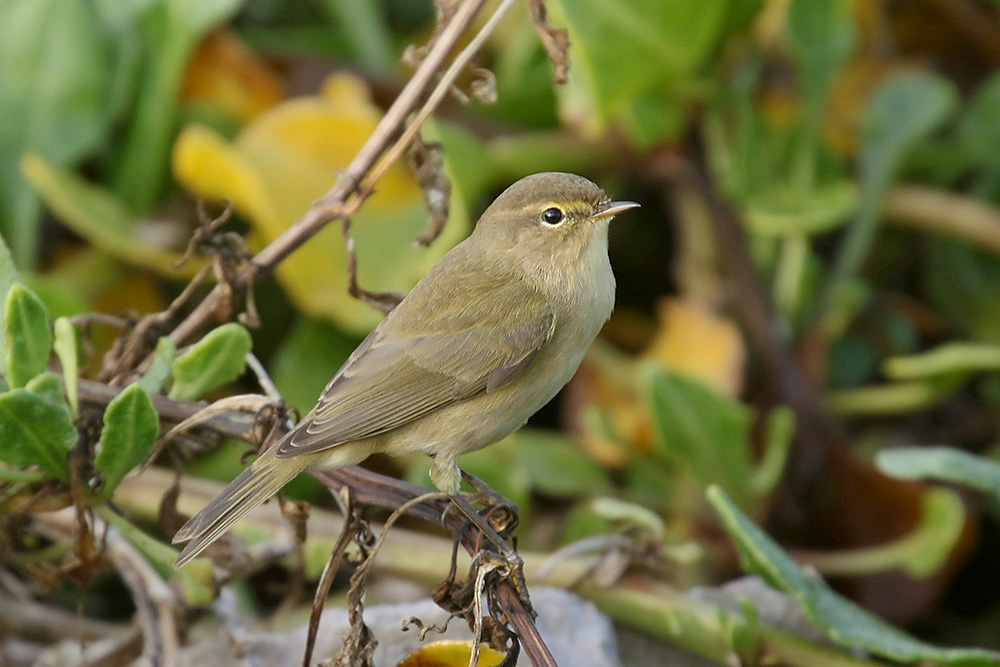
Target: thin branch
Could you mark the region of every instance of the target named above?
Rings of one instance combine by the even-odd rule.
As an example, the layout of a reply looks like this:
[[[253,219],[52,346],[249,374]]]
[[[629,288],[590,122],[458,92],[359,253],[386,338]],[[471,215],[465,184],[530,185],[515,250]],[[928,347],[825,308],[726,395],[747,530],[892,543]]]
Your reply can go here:
[[[249,285],[260,274],[267,273],[331,221],[351,214],[360,207],[365,198],[358,193],[358,186],[406,124],[406,120],[425,97],[437,73],[454,47],[480,11],[486,0],[467,0],[454,13],[446,25],[438,34],[426,57],[347,168],[340,174],[330,191],[314,204],[302,218],[256,255],[239,274],[239,280]],[[217,285],[202,301],[170,334],[171,341],[180,344],[191,338],[213,318],[225,299],[225,286]],[[464,50],[455,61],[464,67],[473,54]],[[369,178],[367,185],[370,191],[375,182]]]
[[[254,428],[256,424],[256,415],[249,413],[229,410],[219,412],[198,423],[198,427],[211,431],[225,437],[233,438],[254,443]],[[163,423],[179,424],[203,411],[206,406],[195,402],[174,400],[161,396],[152,396],[152,402]],[[81,378],[78,382],[81,406],[103,409],[115,397],[121,392],[123,388]]]
[[[504,0],[494,13],[470,42],[459,54],[451,64],[416,116],[408,125],[404,133],[379,162],[366,182],[362,190],[362,198],[366,198],[374,189],[375,184],[408,148],[415,138],[423,124],[450,90],[454,81],[472,59],[512,5],[515,0]]]

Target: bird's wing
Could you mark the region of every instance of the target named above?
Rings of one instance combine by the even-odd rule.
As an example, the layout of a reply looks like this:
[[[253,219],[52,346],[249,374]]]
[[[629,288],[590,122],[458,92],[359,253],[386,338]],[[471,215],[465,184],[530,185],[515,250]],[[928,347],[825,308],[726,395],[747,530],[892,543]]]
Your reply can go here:
[[[407,424],[443,406],[486,392],[493,391],[515,380],[554,331],[554,312],[548,300],[520,283],[504,280],[482,285],[482,294],[471,294],[465,289],[459,302],[452,293],[411,293],[365,341],[324,390],[315,409],[279,447],[276,455],[281,458],[320,451],[340,444],[380,434]]]

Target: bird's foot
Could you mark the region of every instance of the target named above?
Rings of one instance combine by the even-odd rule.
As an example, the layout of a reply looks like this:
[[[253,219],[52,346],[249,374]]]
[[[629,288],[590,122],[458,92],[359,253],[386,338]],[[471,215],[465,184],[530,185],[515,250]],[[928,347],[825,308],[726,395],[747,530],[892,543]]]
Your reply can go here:
[[[507,537],[517,524],[517,507],[494,492],[479,479],[472,477],[482,487],[477,489],[477,494],[482,493],[482,489],[486,489],[492,498],[500,499],[498,503],[486,508],[485,516],[473,508],[467,499],[460,493],[451,497],[455,506],[482,534],[491,547],[492,554],[482,556],[494,558],[494,562],[505,570],[511,583],[526,609],[531,612],[532,608],[523,570],[523,560],[512,545],[507,542]],[[478,495],[473,497],[480,500]]]
[[[519,523],[518,508],[516,504],[495,491],[479,478],[461,469],[461,475],[472,488],[474,493],[465,496],[469,503],[485,505],[486,509],[479,515],[484,516],[494,530],[505,539],[509,538]]]

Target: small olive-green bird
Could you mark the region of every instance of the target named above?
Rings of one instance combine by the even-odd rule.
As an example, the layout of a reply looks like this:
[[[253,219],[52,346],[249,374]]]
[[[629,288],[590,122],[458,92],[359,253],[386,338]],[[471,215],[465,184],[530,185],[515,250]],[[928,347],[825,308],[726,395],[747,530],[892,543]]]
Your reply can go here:
[[[567,383],[614,307],[615,282],[608,256],[608,221],[639,203],[611,201],[599,187],[583,177],[564,173],[542,173],[523,178],[504,191],[485,211],[470,236],[445,255],[356,349],[325,388],[316,406],[296,427],[265,452],[173,536],[174,543],[189,541],[176,562],[178,567],[197,556],[241,518],[301,472],[313,468],[335,468],[360,462],[376,451],[394,455],[422,452],[434,457],[430,478],[441,491],[455,497],[462,477],[456,461],[459,456],[497,442],[520,427]]]

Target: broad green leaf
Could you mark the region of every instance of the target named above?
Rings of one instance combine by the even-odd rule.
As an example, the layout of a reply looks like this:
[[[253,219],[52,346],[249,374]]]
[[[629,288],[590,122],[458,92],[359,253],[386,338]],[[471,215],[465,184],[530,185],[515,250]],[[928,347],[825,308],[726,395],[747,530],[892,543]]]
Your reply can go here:
[[[78,435],[68,409],[26,389],[14,389],[0,395],[0,446],[0,459],[13,466],[37,465],[52,477],[67,483],[71,477],[67,455],[77,442]]]
[[[65,317],[58,317],[55,322],[54,328],[55,334],[55,341],[53,347],[61,363],[65,380],[66,395],[74,418],[79,415],[78,376],[77,340],[76,331],[69,319]]]
[[[948,447],[903,447],[880,452],[876,458],[876,466],[885,473],[894,477],[913,480],[927,479],[958,484],[972,488],[1000,499],[1000,463],[956,449]]]
[[[532,489],[547,496],[573,499],[606,493],[611,483],[604,470],[588,456],[574,440],[558,433],[552,433],[535,429],[522,429],[512,436],[517,446],[519,464],[524,467],[530,479]]]
[[[153,396],[159,394],[170,376],[171,370],[176,354],[176,347],[169,338],[161,337],[157,343],[152,362],[149,369],[137,383],[148,395]]]
[[[249,332],[237,323],[227,323],[208,333],[186,353],[174,361],[172,365],[173,386],[169,394],[170,398],[178,400],[195,400],[209,390],[239,377],[244,372],[246,355],[251,351],[252,341]]]
[[[341,38],[349,44],[351,51],[350,60],[366,68],[387,75],[393,74],[398,58],[380,4],[371,2],[356,2],[352,0],[323,0],[320,4],[335,25],[339,25]]]
[[[787,236],[812,235],[827,232],[844,224],[856,206],[858,199],[857,187],[850,180],[840,180],[804,192],[783,188],[776,190],[767,190],[751,196],[747,202],[746,218],[745,223],[751,233],[767,236]]]
[[[243,0],[165,0],[151,4],[138,22],[147,51],[140,77],[144,82],[124,148],[124,155],[117,174],[115,190],[130,211],[146,213],[159,198],[167,175],[170,147],[175,131],[176,98],[188,60],[202,37],[237,11]]]
[[[112,51],[91,3],[80,0],[8,0],[0,4],[0,115],[0,230],[9,244],[22,270],[33,269],[37,258],[40,226],[38,220],[40,209],[38,198],[22,175],[19,163],[23,154],[34,151],[58,166],[68,166],[101,144],[111,119],[108,108],[113,62]]]
[[[61,405],[66,405],[66,399],[64,395],[63,386],[59,375],[51,372],[45,371],[31,379],[24,387],[26,390],[39,395],[52,402]]]
[[[787,29],[791,51],[799,64],[807,101],[814,97],[824,98],[827,90],[849,55],[856,41],[856,36],[851,15],[851,6],[849,0],[811,0],[807,2],[792,2],[788,8]]]
[[[868,256],[876,235],[882,203],[902,161],[918,142],[925,140],[956,109],[958,97],[954,86],[947,79],[922,71],[899,75],[889,80],[873,93],[869,100],[863,122],[859,160],[859,174],[861,190],[858,216],[849,228],[840,248],[820,307],[824,311],[836,300],[845,283],[854,278]]]
[[[835,642],[846,647],[863,650],[884,658],[905,663],[930,662],[967,667],[1000,664],[1000,653],[979,649],[943,648],[915,639],[837,594],[819,577],[807,574],[762,530],[747,517],[720,487],[714,485],[707,490],[707,496],[739,552],[744,569],[749,573],[760,575],[773,587],[794,597],[812,622],[822,629]]]
[[[0,233],[0,303],[5,304],[10,288],[15,284],[21,281],[9,249],[2,233]],[[0,375],[6,376],[7,371],[8,346],[5,335],[0,335]],[[3,310],[0,308],[0,332],[5,331]]]
[[[122,202],[109,192],[86,181],[73,173],[58,168],[37,155],[25,155],[22,166],[25,176],[41,195],[56,217],[75,233],[86,239],[92,245],[125,262],[154,270],[162,275],[173,277],[192,277],[204,264],[204,260],[192,260],[178,267],[174,266],[181,258],[180,254],[161,249],[139,238],[135,230],[135,219]]]
[[[8,351],[7,368],[7,378],[11,387],[22,387],[31,379],[45,370],[52,344],[52,335],[49,329],[48,317],[44,304],[27,288],[19,283],[12,286],[7,295],[4,320],[6,343]]]
[[[642,109],[630,106],[638,99],[660,95],[660,118],[670,113],[668,107],[681,101],[678,91],[684,81],[693,77],[716,47],[724,30],[730,27],[728,13],[731,3],[723,0],[559,0],[549,3],[553,24],[566,27],[573,50],[568,85],[559,91],[561,114],[566,122],[582,124],[593,132],[603,130],[611,120],[625,119],[634,139],[640,135],[646,144],[672,136],[684,126],[678,123],[666,124],[657,137],[636,130],[647,130],[650,118],[643,119]],[[637,66],[638,63],[655,63],[655,66]]]
[[[648,387],[653,423],[657,436],[657,449],[663,454],[686,465],[701,484],[718,483],[739,499],[741,506],[748,507],[753,499],[750,485],[752,474],[749,440],[752,414],[748,408],[717,393],[702,383],[680,375],[657,369],[651,369]]]
[[[131,384],[109,403],[104,415],[102,431],[94,466],[105,474],[101,495],[106,499],[111,497],[115,489],[127,473],[147,458],[159,434],[159,418],[150,398],[138,384]]]

